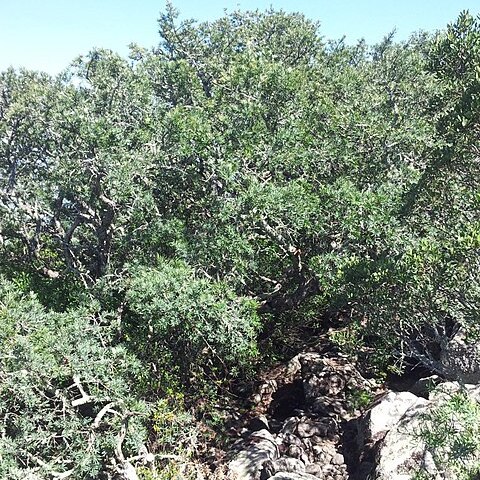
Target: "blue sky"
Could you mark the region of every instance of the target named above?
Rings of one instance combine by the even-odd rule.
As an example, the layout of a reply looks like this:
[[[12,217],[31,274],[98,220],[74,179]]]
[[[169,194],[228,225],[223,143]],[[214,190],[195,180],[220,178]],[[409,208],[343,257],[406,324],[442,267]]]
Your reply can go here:
[[[164,9],[165,2],[154,0],[0,0],[0,71],[10,66],[41,70],[54,74],[66,67],[77,55],[84,54],[94,47],[109,48],[124,55],[128,52],[127,45],[133,41],[147,48],[158,43],[157,20],[160,11]],[[321,33],[328,38],[341,38],[344,34],[351,43],[362,37],[369,43],[377,42],[394,28],[398,29],[396,39],[406,39],[413,32],[421,29],[432,31],[445,27],[447,23],[453,21],[461,10],[468,9],[474,14],[480,14],[480,0],[259,0],[211,0],[206,2],[190,0],[174,0],[174,5],[180,10],[182,18],[194,18],[200,20],[212,20],[222,15],[225,9],[232,11],[236,9],[265,9],[271,6],[276,9],[304,12],[309,18],[321,21]]]

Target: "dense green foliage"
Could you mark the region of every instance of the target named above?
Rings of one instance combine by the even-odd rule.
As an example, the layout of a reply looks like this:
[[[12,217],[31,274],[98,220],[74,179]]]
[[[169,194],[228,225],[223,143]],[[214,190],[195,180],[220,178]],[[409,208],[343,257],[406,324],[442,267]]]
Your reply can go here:
[[[442,472],[446,472],[461,480],[468,480],[475,479],[478,474],[479,454],[480,450],[479,435],[480,405],[476,401],[471,399],[466,392],[461,391],[447,396],[447,401],[437,407],[429,414],[423,417],[424,424],[419,433],[427,448],[431,453],[436,465],[440,466]],[[431,480],[434,475],[429,475],[425,472],[419,472],[418,480]]]
[[[211,23],[180,22],[170,6],[159,20],[160,45],[151,51],[132,44],[129,60],[102,49],[79,58],[57,79],[38,72],[8,70],[0,74],[0,355],[0,473],[17,479],[35,471],[38,478],[108,478],[147,448],[160,448],[148,413],[170,398],[184,398],[187,404],[213,396],[233,378],[247,374],[261,358],[256,344],[260,336],[270,346],[264,355],[276,354],[271,334],[287,336],[290,330],[321,325],[327,318],[348,319],[348,330],[341,344],[369,347],[371,367],[380,372],[410,356],[434,367],[436,359],[432,345],[444,342],[452,325],[478,329],[480,297],[480,182],[478,137],[480,133],[480,21],[463,12],[443,33],[414,35],[408,42],[395,43],[391,35],[374,47],[324,41],[318,26],[301,15],[270,11],[231,14]]]
[[[0,318],[2,327],[0,333],[0,353],[2,360],[0,367],[0,414],[2,421],[0,428],[0,474],[2,478],[25,479],[28,473],[38,472],[49,478],[70,470],[79,478],[97,479],[100,471],[106,467],[111,457],[120,457],[128,452],[136,453],[145,436],[144,425],[149,412],[146,405],[134,395],[134,380],[141,366],[124,347],[119,345],[110,321],[97,312],[81,309],[63,313],[47,312],[33,295],[22,295],[14,284],[3,281],[0,285]],[[121,441],[123,426],[128,426],[126,438]]]

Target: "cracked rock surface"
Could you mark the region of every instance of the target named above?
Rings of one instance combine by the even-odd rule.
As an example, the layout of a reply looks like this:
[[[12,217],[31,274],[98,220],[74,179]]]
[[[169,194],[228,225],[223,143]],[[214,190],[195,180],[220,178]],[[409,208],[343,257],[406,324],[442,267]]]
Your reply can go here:
[[[474,401],[480,403],[480,385],[461,385],[455,382],[444,382],[437,376],[422,378],[411,387],[411,391],[389,391],[361,375],[355,366],[339,354],[333,357],[310,352],[297,355],[262,381],[254,394],[255,414],[230,453],[229,473],[228,478],[240,480],[313,480],[317,478],[328,480],[413,480],[420,470],[425,471],[431,478],[457,480],[456,472],[436,463],[434,457],[418,434],[427,416],[460,390]],[[367,391],[373,400],[363,413],[356,407],[355,398]],[[480,461],[480,453],[470,462]]]
[[[321,478],[327,480],[341,480],[349,478],[345,457],[344,430],[349,421],[361,414],[352,407],[352,398],[359,392],[376,390],[379,386],[365,379],[347,359],[338,355],[334,358],[310,352],[298,355],[276,372],[275,376],[267,379],[259,386],[254,396],[258,415],[250,421],[249,428],[235,445],[229,467],[232,478],[247,480],[289,479],[294,480]]]

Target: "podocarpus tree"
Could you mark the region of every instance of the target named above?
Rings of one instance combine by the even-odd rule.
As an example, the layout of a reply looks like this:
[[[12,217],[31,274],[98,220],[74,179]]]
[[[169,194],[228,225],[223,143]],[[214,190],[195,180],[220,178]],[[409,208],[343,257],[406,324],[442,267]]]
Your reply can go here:
[[[420,162],[416,163],[416,180],[409,185],[399,203],[398,220],[403,226],[397,241],[397,254],[382,262],[368,282],[357,284],[364,293],[355,290],[363,314],[372,320],[372,331],[381,328],[400,356],[409,355],[453,379],[454,372],[447,371],[439,361],[439,353],[459,328],[469,331],[473,338],[478,334],[478,303],[480,290],[477,275],[480,266],[479,243],[479,164],[476,138],[478,131],[478,105],[479,78],[478,72],[479,24],[467,13],[462,13],[457,21],[425,46],[424,67],[436,85],[425,106],[425,114],[431,113],[435,122],[434,142],[424,153]]]
[[[326,41],[320,35],[318,25],[299,15],[273,11],[233,13],[211,23],[179,22],[172,7],[160,19],[159,47],[149,51],[133,45],[129,61],[102,49],[79,58],[57,79],[43,74],[10,70],[0,75],[0,273],[14,281],[7,289],[34,290],[43,305],[57,313],[42,310],[35,300],[34,319],[16,316],[12,324],[28,325],[31,320],[36,327],[15,333],[15,342],[38,362],[38,371],[45,367],[59,392],[79,392],[71,371],[64,376],[61,358],[54,351],[57,327],[73,343],[74,332],[83,327],[94,359],[118,357],[129,364],[143,366],[135,372],[140,396],[155,400],[173,390],[203,393],[205,387],[240,373],[256,354],[255,339],[263,324],[265,337],[273,324],[295,326],[327,315],[347,315],[353,319],[358,342],[363,337],[381,357],[415,355],[429,363],[428,345],[446,336],[446,327],[457,322],[473,325],[478,318],[478,22],[465,14],[437,38],[420,35],[396,44],[391,35],[374,48]],[[79,430],[82,439],[104,407],[103,399],[91,405],[89,416],[70,408],[68,423]],[[11,429],[3,437],[11,447],[21,449],[35,422],[13,435]],[[32,410],[42,404],[49,380],[32,383]],[[59,417],[60,396],[49,400],[53,414],[48,423],[54,431],[64,420]],[[7,377],[27,363],[26,357],[3,374]],[[112,440],[119,422],[107,426],[106,438]],[[43,321],[47,337],[31,333]],[[23,395],[7,382],[6,394]],[[89,371],[76,356],[75,369]],[[62,456],[64,466],[78,461]],[[121,399],[124,390],[111,387]],[[58,455],[55,444],[48,455]]]
[[[351,208],[356,210],[364,194],[371,198],[378,194],[393,208],[406,185],[393,185],[397,178],[408,184],[416,178],[409,166],[426,147],[431,129],[414,104],[416,90],[426,95],[431,81],[422,71],[420,55],[412,49],[385,45],[386,53],[373,64],[357,50],[338,46],[331,51],[320,42],[315,25],[300,17],[283,14],[232,15],[228,19],[194,28],[189,22],[176,26],[171,12],[160,21],[165,42],[153,61],[169,65],[172,72],[188,69],[191,95],[172,102],[170,131],[162,136],[158,155],[172,170],[171,179],[163,188],[174,189],[171,184],[183,186],[174,215],[183,220],[186,245],[184,254],[188,261],[199,264],[208,274],[228,278],[242,291],[261,300],[265,309],[278,311],[298,305],[308,296],[319,292],[318,276],[311,268],[324,255],[343,254],[341,231],[345,224],[345,208],[349,208],[349,197],[335,198],[341,188],[356,198]],[[406,63],[399,79],[377,79],[388,66],[389,62]],[[272,53],[272,48],[293,37],[301,44],[289,45],[288,54]],[[345,246],[363,250],[365,242],[359,238]],[[427,79],[420,87],[415,76]],[[353,221],[358,223],[363,220],[357,212]]]
[[[88,285],[106,273],[113,274],[134,258],[152,262],[157,254],[180,257],[207,274],[230,281],[239,293],[255,296],[270,310],[291,308],[319,290],[317,274],[312,270],[311,259],[343,252],[342,245],[364,251],[361,239],[345,243],[340,236],[345,223],[345,209],[356,209],[364,194],[394,206],[404,187],[412,182],[416,173],[411,167],[428,145],[431,130],[414,101],[427,95],[430,81],[421,69],[421,58],[414,48],[384,44],[373,62],[364,51],[338,45],[330,49],[321,42],[316,25],[300,16],[277,13],[233,14],[217,22],[197,26],[188,22],[176,26],[172,9],[160,21],[163,44],[152,53],[136,49],[134,66],[107,52],[98,51],[77,62],[71,70],[76,87],[57,79],[42,130],[45,139],[27,138],[50,147],[43,154],[45,183],[53,188],[36,201],[32,179],[19,177],[3,208],[12,208],[11,198],[23,189],[30,198],[22,200],[38,217],[22,235],[18,226],[5,236],[9,253],[31,259],[33,250],[40,271],[54,275],[72,271]],[[36,244],[36,248],[15,248],[12,243],[15,236]],[[27,90],[18,94],[28,108],[35,108]],[[5,106],[5,111],[16,111],[15,102]],[[351,194],[335,198],[340,189]],[[361,222],[360,215],[351,221]]]
[[[142,169],[141,149],[146,141],[143,122],[147,103],[148,90],[134,87],[133,73],[125,61],[106,52],[95,52],[86,66],[81,60],[72,68],[82,85],[75,87],[59,79],[53,81],[24,72],[17,74],[11,71],[5,73],[2,80],[3,102],[3,123],[6,139],[4,145],[7,161],[2,177],[2,209],[5,225],[2,230],[5,250],[13,259],[23,261],[27,269],[40,271],[52,277],[72,273],[88,284],[106,273],[113,246],[113,238],[121,237],[121,222],[117,218],[128,219],[132,212],[132,202],[142,200],[141,187],[135,185],[133,178]]]

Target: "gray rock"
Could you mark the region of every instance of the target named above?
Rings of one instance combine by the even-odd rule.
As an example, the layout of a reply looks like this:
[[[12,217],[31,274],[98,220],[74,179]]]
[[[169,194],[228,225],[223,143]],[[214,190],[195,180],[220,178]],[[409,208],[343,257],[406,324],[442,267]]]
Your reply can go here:
[[[312,448],[312,450],[313,454],[317,457],[323,453],[323,448],[319,445],[314,445]]]
[[[365,380],[349,360],[340,356],[331,357],[310,352],[297,355],[286,365],[277,369],[273,380],[265,382],[258,388],[256,401],[262,402],[263,406],[270,405],[272,412],[284,402],[288,403],[290,392],[284,396],[283,387],[290,385],[302,386],[305,397],[305,405],[292,404],[291,417],[282,422],[260,416],[250,420],[249,431],[255,431],[241,443],[229,465],[231,477],[240,480],[311,480],[318,478],[331,480],[346,478],[346,468],[343,457],[336,449],[341,440],[339,435],[344,421],[352,420],[352,415],[348,396],[351,389],[371,390],[377,387],[371,382]],[[283,396],[274,394],[280,390]],[[278,434],[269,433],[270,429]]]
[[[307,466],[306,467],[305,472],[320,478],[323,476],[323,471],[322,464],[318,463],[313,463]]]
[[[321,445],[324,441],[324,440],[321,436],[315,435],[311,437],[310,440],[313,445]]]
[[[286,472],[303,473],[305,470],[305,465],[300,459],[285,457],[283,457],[269,463],[268,467],[272,474],[272,475],[281,472],[285,473]]]
[[[334,448],[332,449],[324,445],[325,446],[321,447],[316,451],[314,451],[314,455],[315,455],[317,463],[321,463],[326,465],[330,463],[332,459],[334,454],[336,453]]]
[[[298,436],[302,438],[306,438],[311,437],[315,435],[322,436],[322,432],[318,425],[312,421],[308,420],[298,423],[297,428],[297,432]]]
[[[480,384],[480,342],[476,341],[472,341],[468,339],[465,330],[461,328],[457,333],[444,347],[441,351],[439,364],[440,363],[443,375],[448,379],[453,381],[457,381],[464,384]]]
[[[288,445],[295,445],[301,447],[303,447],[304,444],[303,444],[302,440],[295,435],[290,433],[288,433],[282,435],[283,443],[287,444]]]
[[[444,401],[460,390],[464,390],[467,394],[469,398],[479,403],[480,403],[480,385],[462,385],[457,382],[447,382],[439,385],[431,392],[430,399],[433,401],[439,402]]]
[[[409,392],[390,392],[366,413],[363,420],[359,425],[359,440],[361,448],[366,443],[374,443],[383,438],[388,431],[395,425],[396,425],[405,414],[405,412],[415,406],[425,405],[428,401],[418,397]]]
[[[277,473],[272,477],[270,477],[270,480],[318,480],[318,477],[311,475],[307,473],[282,472],[281,472],[278,473]]]
[[[287,434],[292,434],[296,432],[297,426],[300,421],[301,420],[297,417],[290,417],[285,420],[285,421],[282,427],[281,432]]]
[[[287,454],[287,455],[293,458],[300,458],[303,454],[303,448],[300,447],[295,445],[291,445],[288,447]]]
[[[311,411],[316,414],[325,417],[331,415],[331,409],[329,404],[325,397],[322,396],[314,399],[311,407]]]
[[[302,365],[300,359],[302,357],[302,353],[292,358],[288,363],[286,367],[285,374],[286,377],[289,378],[295,377],[301,370],[302,369]]]
[[[364,418],[363,433],[368,433],[372,436],[365,438],[366,443],[373,446],[376,460],[374,480],[412,480],[419,471],[425,471],[433,478],[447,480],[457,480],[458,472],[451,470],[447,466],[437,467],[422,438],[418,435],[421,430],[429,426],[425,424],[427,415],[437,408],[462,387],[457,383],[442,383],[431,394],[429,400],[416,397],[406,392],[386,395]],[[476,401],[480,401],[480,386],[466,385],[465,389],[468,395]],[[381,437],[381,442],[374,443]],[[472,462],[480,460],[476,458]],[[370,468],[370,465],[364,466]]]
[[[251,434],[246,441],[237,447],[239,450],[232,461],[228,465],[229,470],[234,478],[241,480],[258,480],[265,461],[272,461],[278,458],[279,454],[278,447],[272,434],[266,430],[261,430]]]
[[[298,423],[297,428],[297,432],[298,436],[302,438],[319,437],[328,437],[335,434],[337,430],[336,422],[332,419],[327,418],[317,421],[309,420],[305,420]]]
[[[312,374],[304,378],[303,385],[306,399],[311,402],[320,396],[324,396],[335,397],[342,393],[345,387],[345,381],[343,377],[333,372],[325,372],[324,374],[318,375]]]
[[[342,454],[338,453],[336,453],[333,457],[331,461],[332,464],[335,465],[343,465],[345,462],[344,457]]]

